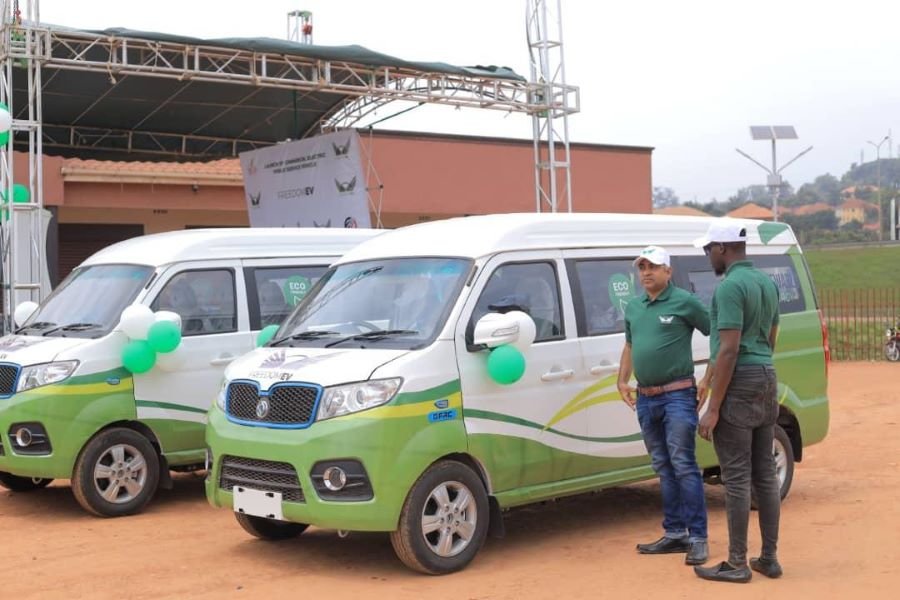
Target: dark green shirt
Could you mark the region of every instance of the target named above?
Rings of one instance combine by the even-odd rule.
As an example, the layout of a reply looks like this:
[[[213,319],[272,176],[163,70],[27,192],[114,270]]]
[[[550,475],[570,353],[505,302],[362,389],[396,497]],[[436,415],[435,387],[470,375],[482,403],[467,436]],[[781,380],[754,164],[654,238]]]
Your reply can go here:
[[[626,341],[631,344],[632,361],[636,379],[643,386],[660,385],[694,375],[694,366],[691,348],[692,333],[696,329],[707,335],[709,331],[709,316],[706,307],[692,294],[671,284],[652,301],[646,293],[631,300],[625,309],[625,327]]]
[[[719,330],[741,330],[741,336],[737,361],[737,365],[772,365],[772,349],[769,345],[769,335],[771,328],[779,323],[779,299],[777,287],[768,275],[753,267],[751,261],[738,261],[729,266],[724,278],[715,291],[712,301],[710,313],[711,326],[710,345],[710,358],[714,361],[718,353],[720,343]]]

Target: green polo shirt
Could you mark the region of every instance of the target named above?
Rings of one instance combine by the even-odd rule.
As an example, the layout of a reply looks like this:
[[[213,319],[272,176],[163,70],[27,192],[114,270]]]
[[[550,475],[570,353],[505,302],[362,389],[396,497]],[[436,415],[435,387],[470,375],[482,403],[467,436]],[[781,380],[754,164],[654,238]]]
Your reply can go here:
[[[712,301],[710,313],[711,328],[710,343],[711,360],[715,360],[719,350],[720,341],[719,330],[741,330],[741,336],[736,365],[772,365],[772,351],[768,338],[771,328],[779,323],[779,297],[777,287],[768,275],[753,267],[751,261],[738,261],[729,266],[723,279],[716,289]]]
[[[632,362],[637,381],[644,386],[662,385],[675,380],[693,376],[694,368],[691,347],[692,332],[697,329],[705,335],[709,334],[709,317],[706,307],[692,294],[671,284],[652,301],[647,294],[634,298],[627,304],[625,312],[625,330],[626,340],[631,346]]]

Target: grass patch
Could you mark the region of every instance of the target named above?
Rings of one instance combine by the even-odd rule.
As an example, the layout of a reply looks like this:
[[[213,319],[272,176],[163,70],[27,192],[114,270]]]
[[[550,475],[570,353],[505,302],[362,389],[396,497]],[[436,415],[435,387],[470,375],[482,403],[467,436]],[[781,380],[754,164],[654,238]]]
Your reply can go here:
[[[900,285],[900,246],[883,247],[865,248],[803,249],[816,287],[820,289],[851,289],[892,288]]]

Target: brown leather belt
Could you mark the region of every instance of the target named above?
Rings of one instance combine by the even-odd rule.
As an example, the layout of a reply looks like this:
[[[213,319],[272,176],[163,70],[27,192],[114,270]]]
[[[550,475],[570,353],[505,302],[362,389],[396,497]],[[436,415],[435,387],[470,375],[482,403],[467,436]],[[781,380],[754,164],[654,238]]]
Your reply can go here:
[[[638,393],[645,396],[656,396],[668,392],[681,390],[690,388],[695,386],[696,384],[694,377],[690,377],[673,381],[666,384],[655,386],[638,386]]]

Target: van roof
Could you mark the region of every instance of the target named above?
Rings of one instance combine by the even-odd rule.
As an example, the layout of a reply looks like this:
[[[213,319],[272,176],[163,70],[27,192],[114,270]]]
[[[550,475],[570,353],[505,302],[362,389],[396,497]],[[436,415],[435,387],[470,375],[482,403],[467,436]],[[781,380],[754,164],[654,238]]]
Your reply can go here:
[[[118,263],[148,265],[153,267],[188,260],[207,260],[237,258],[266,258],[304,256],[338,257],[359,243],[385,232],[377,229],[300,228],[215,228],[184,230],[145,235],[113,244],[99,251],[84,261],[83,265]]]
[[[693,241],[704,234],[713,217],[602,213],[509,213],[455,218],[413,225],[389,232],[354,248],[336,262],[342,263],[386,257],[441,256],[476,258],[506,251],[559,248],[610,247],[641,247],[652,244],[668,247],[693,247]],[[745,219],[733,219],[746,224],[748,231],[748,244],[787,246],[797,244],[793,232],[787,224]]]

